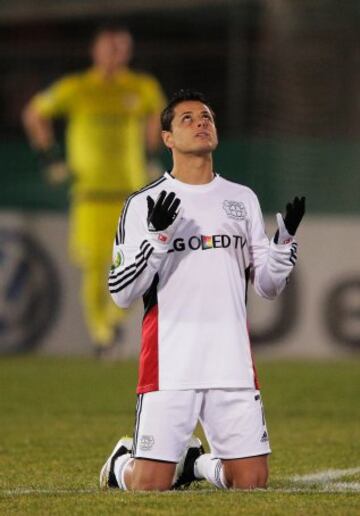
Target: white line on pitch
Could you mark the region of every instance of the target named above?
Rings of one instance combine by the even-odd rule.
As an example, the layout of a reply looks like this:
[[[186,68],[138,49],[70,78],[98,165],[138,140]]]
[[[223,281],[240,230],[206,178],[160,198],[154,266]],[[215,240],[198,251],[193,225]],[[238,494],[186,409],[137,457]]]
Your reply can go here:
[[[300,493],[329,492],[360,492],[360,482],[332,482],[346,476],[351,476],[360,473],[360,467],[346,469],[327,470],[304,475],[296,475],[286,479],[291,482],[299,484],[299,487],[293,486],[277,488],[269,488],[267,492],[280,492],[287,493],[296,492]],[[0,490],[0,495],[8,496],[39,495],[74,494],[89,494],[99,492],[99,488],[77,489],[60,489],[22,488],[14,488],[16,489]],[[301,484],[312,484],[318,484],[316,487],[310,488],[301,487]],[[214,490],[203,489],[193,490],[199,493],[210,492],[214,492]]]
[[[272,492],[285,493],[336,493],[349,493],[353,492],[360,493],[360,482],[348,482],[350,483],[342,482],[331,482],[329,483],[324,483],[320,484],[313,488],[300,487],[292,486],[294,487],[272,488],[268,488],[268,491]]]
[[[96,488],[90,489],[52,489],[30,488],[16,488],[14,489],[0,490],[0,495],[11,496],[19,496],[31,494],[47,494],[51,495],[56,494],[91,494],[100,491]]]
[[[317,472],[312,473],[304,475],[296,475],[288,479],[293,482],[306,483],[326,483],[332,480],[336,480],[342,478],[346,476],[351,476],[360,473],[360,466],[355,468],[343,469],[331,469],[323,471]]]
[[[330,483],[312,488],[298,487],[286,487],[262,489],[254,490],[263,492],[264,494],[269,493],[300,493],[304,494],[319,493],[360,493],[360,483],[356,482],[348,483]],[[4,490],[0,490],[0,495],[12,497],[30,495],[50,495],[73,494],[77,495],[86,494],[100,493],[100,489],[34,489],[22,488],[24,489]],[[212,489],[201,489],[181,491],[171,491],[160,493],[161,496],[186,495],[189,491],[200,495],[216,493],[218,491],[214,488]],[[154,494],[150,492],[142,492],[141,495]]]

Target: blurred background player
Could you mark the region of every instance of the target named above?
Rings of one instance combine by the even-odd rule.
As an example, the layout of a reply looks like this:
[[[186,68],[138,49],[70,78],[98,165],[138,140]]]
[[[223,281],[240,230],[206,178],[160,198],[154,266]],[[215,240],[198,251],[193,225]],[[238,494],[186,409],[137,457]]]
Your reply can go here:
[[[159,115],[165,103],[162,87],[154,77],[133,71],[129,67],[133,46],[132,36],[126,28],[104,27],[97,32],[91,46],[92,67],[85,71],[63,77],[48,88],[33,97],[24,110],[23,121],[32,146],[38,153],[42,167],[46,168],[48,180],[55,184],[64,181],[71,171],[72,184],[70,218],[70,254],[72,261],[82,269],[82,299],[87,325],[96,351],[102,353],[114,344],[124,312],[116,309],[107,292],[105,272],[108,268],[114,234],[120,207],[129,193],[142,187],[148,181],[146,158],[157,150],[160,142],[160,128]],[[52,119],[62,117],[66,119],[67,164],[65,164],[55,137]]]

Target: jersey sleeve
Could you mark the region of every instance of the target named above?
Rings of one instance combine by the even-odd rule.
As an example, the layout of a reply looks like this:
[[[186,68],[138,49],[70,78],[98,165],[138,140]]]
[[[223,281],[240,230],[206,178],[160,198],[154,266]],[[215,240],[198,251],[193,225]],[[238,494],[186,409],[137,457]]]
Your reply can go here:
[[[54,83],[47,89],[35,95],[31,103],[38,113],[45,118],[49,118],[64,115],[70,112],[75,100],[78,82],[77,76],[69,76],[71,77],[66,77]]]
[[[280,245],[275,244],[272,238],[270,242],[265,232],[263,217],[257,197],[254,195],[252,210],[252,216],[250,222],[250,246],[251,268],[251,279],[257,293],[261,296],[267,299],[272,299],[284,289],[288,278],[294,267],[296,260],[297,244],[294,240],[290,244]]]
[[[146,114],[148,115],[160,113],[164,108],[166,104],[166,98],[162,88],[159,82],[155,78],[150,76],[145,76],[143,84],[144,102]]]
[[[128,200],[124,207],[123,211],[120,218],[113,248],[113,264],[110,271],[108,279],[108,284],[110,293],[115,303],[122,308],[126,308],[136,299],[144,294],[148,289],[153,281],[154,275],[158,272],[163,259],[166,257],[170,242],[163,242],[147,231],[145,210],[143,215],[131,200]]]

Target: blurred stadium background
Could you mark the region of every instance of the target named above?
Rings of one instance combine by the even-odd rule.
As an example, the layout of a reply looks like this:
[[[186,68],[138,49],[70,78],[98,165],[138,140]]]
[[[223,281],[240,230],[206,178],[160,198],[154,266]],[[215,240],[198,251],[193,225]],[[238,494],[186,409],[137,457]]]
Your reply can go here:
[[[180,87],[194,87],[206,93],[216,111],[221,140],[216,156],[216,170],[226,177],[248,185],[257,192],[267,219],[269,234],[273,231],[276,211],[282,210],[293,195],[307,195],[308,213],[299,233],[300,259],[295,275],[286,292],[274,304],[250,298],[250,320],[253,343],[259,353],[268,356],[326,357],[356,355],[360,349],[360,178],[359,169],[360,147],[360,55],[359,51],[360,5],[358,1],[322,0],[150,0],[99,1],[95,0],[2,0],[0,7],[0,110],[0,152],[1,174],[0,203],[0,355],[29,351],[48,354],[91,354],[91,349],[77,298],[79,277],[67,260],[67,188],[51,188],[40,173],[21,126],[21,110],[34,93],[62,75],[88,67],[88,43],[93,32],[100,24],[117,21],[129,27],[135,38],[134,68],[155,73],[169,96]],[[131,315],[126,341],[119,353],[124,357],[133,356],[138,349],[141,306]],[[59,122],[57,129],[60,140],[64,129]],[[165,167],[169,162],[164,151],[162,158]]]

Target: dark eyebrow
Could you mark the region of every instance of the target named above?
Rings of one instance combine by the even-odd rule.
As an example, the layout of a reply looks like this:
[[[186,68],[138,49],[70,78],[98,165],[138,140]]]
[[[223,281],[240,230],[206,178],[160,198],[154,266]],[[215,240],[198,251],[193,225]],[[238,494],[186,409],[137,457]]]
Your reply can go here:
[[[187,111],[183,112],[179,115],[182,116],[187,114],[191,114],[194,112],[192,111]],[[202,109],[201,114],[207,114],[212,115],[210,114],[212,113],[207,110],[203,110]]]

